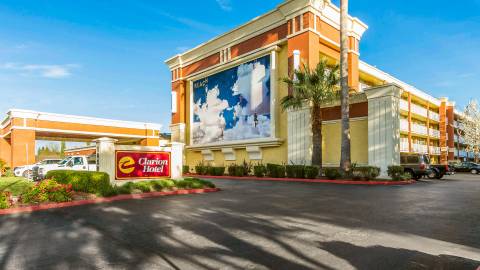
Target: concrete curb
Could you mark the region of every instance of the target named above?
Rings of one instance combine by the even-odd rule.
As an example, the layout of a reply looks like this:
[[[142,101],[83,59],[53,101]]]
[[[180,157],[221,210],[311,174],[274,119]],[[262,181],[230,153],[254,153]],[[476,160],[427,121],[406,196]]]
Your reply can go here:
[[[216,179],[233,180],[256,181],[267,181],[290,182],[315,183],[326,183],[330,184],[351,185],[358,185],[379,186],[406,185],[413,184],[417,181],[414,180],[402,181],[366,181],[344,180],[336,180],[314,179],[310,179],[288,178],[271,178],[265,177],[261,178],[255,177],[245,177],[223,176],[215,176],[197,175],[189,174],[184,176],[193,177],[204,179]]]
[[[6,215],[20,213],[40,211],[44,210],[77,206],[93,204],[97,204],[118,201],[136,199],[140,199],[156,197],[178,195],[196,194],[216,192],[221,190],[218,188],[206,188],[204,189],[200,189],[182,190],[159,192],[155,192],[136,194],[130,194],[120,195],[112,197],[106,198],[99,198],[88,200],[74,201],[70,202],[58,203],[51,203],[33,206],[22,207],[5,209],[0,209],[0,215]]]

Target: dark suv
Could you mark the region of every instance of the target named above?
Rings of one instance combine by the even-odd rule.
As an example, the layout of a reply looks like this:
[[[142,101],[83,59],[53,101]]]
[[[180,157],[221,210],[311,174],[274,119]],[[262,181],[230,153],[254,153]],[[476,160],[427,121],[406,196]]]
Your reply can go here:
[[[430,168],[430,159],[428,155],[418,154],[402,154],[400,158],[401,158],[401,165],[404,169],[406,173],[410,173],[413,179],[418,180],[424,176],[433,177],[428,174],[435,174]]]
[[[480,174],[480,165],[476,163],[472,162],[463,162],[461,163],[457,163],[453,165],[455,169],[456,172],[469,172],[473,174]]]

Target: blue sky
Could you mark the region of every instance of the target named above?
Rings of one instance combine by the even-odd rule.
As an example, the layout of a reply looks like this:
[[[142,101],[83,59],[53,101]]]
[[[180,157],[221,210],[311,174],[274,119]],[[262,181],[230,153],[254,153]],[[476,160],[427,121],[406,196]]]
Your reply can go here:
[[[0,8],[0,113],[6,112],[10,108],[17,108],[129,120],[162,123],[166,132],[170,121],[170,74],[163,62],[170,56],[195,46],[274,8],[281,0],[256,0],[148,1],[142,0],[118,1],[12,0],[1,0]],[[469,99],[478,97],[480,81],[480,0],[467,0],[460,2],[426,0],[420,1],[406,1],[350,0],[350,13],[370,25],[361,42],[361,59],[435,96],[449,96],[463,106]]]

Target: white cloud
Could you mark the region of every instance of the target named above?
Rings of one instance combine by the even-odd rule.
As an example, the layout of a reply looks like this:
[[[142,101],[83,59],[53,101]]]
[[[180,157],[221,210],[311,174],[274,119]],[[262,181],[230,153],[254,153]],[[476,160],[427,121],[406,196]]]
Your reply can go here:
[[[13,71],[17,71],[22,75],[33,76],[37,76],[54,79],[59,79],[69,77],[72,75],[72,70],[80,66],[75,64],[57,65],[31,64],[7,63],[4,64],[0,65],[0,69]]]
[[[232,9],[231,3],[230,0],[216,0],[217,4],[219,5],[222,10],[227,11],[231,11]]]

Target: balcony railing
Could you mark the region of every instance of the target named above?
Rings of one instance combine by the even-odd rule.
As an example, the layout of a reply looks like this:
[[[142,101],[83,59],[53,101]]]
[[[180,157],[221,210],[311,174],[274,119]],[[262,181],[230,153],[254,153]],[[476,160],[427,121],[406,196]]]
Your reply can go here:
[[[400,152],[409,152],[409,146],[408,139],[401,139],[400,144]]]
[[[441,121],[440,120],[440,118],[439,114],[431,111],[429,113],[429,118],[437,122]]]
[[[440,131],[435,129],[430,129],[429,132],[430,132],[430,136],[436,138],[440,138]]]
[[[405,131],[407,132],[409,131],[409,127],[408,120],[404,119],[401,119],[400,122],[400,129],[401,131]]]
[[[428,116],[427,109],[423,107],[413,104],[411,106],[412,113],[414,113],[418,115],[420,115],[424,117],[427,117]]]
[[[418,115],[422,116],[426,118],[427,118],[428,115],[430,119],[435,121],[438,122],[440,121],[440,117],[438,113],[432,111],[428,112],[429,111],[425,108],[421,106],[412,103],[411,106],[411,112]],[[409,110],[409,105],[407,100],[401,99],[400,102],[400,109],[408,112]]]
[[[434,146],[430,146],[430,154],[433,155],[440,155],[441,153],[441,148],[439,147]]]
[[[427,154],[428,152],[428,147],[427,145],[417,144],[412,144],[413,152],[418,153]]]
[[[426,126],[419,125],[419,124],[414,123],[411,125],[412,131],[411,129],[412,133],[423,135],[428,135],[428,130]]]

